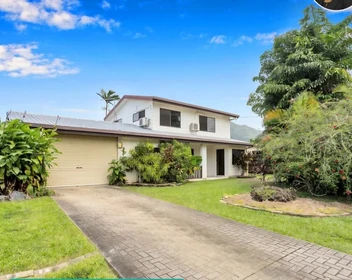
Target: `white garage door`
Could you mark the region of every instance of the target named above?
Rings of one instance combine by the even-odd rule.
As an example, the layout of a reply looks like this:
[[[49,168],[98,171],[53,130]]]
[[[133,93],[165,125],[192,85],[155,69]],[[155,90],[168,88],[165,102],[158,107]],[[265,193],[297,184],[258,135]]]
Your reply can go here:
[[[61,134],[59,134],[60,141],[56,143],[56,146],[61,153],[55,161],[57,165],[51,168],[48,180],[48,186],[72,186],[81,185],[104,184],[108,183],[107,179],[109,164],[112,160],[117,158],[117,138]]]

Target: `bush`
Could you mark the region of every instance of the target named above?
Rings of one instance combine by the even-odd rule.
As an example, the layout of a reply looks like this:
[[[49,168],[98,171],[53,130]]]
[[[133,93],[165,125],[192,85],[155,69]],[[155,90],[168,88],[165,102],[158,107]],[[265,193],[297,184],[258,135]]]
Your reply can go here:
[[[115,185],[119,183],[124,183],[127,181],[125,180],[126,174],[126,167],[120,162],[122,161],[112,160],[111,164],[110,162],[110,167],[107,171],[111,173],[108,176],[109,184],[111,185]]]
[[[260,201],[258,202],[267,201],[288,202],[296,199],[296,192],[292,189],[284,189],[276,187],[270,186],[264,186],[260,187],[254,187],[250,194],[253,200]]]
[[[122,165],[125,165],[128,170],[136,170],[138,173],[142,182],[147,183],[160,184],[158,183],[173,182],[182,183],[200,166],[201,161],[201,157],[193,156],[189,145],[173,140],[172,142],[160,144],[160,148],[156,150],[153,144],[147,141],[139,143],[134,149],[130,151],[130,156],[121,158]]]
[[[139,143],[133,150],[130,150],[130,156],[122,159],[128,169],[137,171],[139,175],[142,182],[149,183],[164,183],[164,178],[168,171],[168,165],[164,164],[162,155],[160,153],[154,152],[154,145],[147,141]]]
[[[160,152],[163,158],[163,163],[168,166],[168,171],[164,177],[165,182],[174,182],[181,183],[185,181],[200,165],[202,160],[200,156],[193,156],[189,145],[181,143],[174,139],[171,143],[162,143],[160,146]]]
[[[46,185],[48,174],[48,169],[53,165],[53,161],[58,151],[54,145],[57,140],[55,131],[49,129],[45,130],[41,128],[31,128],[26,124],[18,120],[14,120],[0,123],[0,177],[3,182],[0,186],[0,194],[7,195],[13,191],[18,191],[28,193],[29,190],[34,193],[43,192],[42,188]]]
[[[278,182],[289,184],[295,187],[305,189],[314,195],[337,194],[341,195],[351,190],[352,174],[352,119],[350,113],[352,110],[352,102],[348,95],[345,100],[320,104],[314,100],[314,98],[308,95],[302,95],[285,114],[280,122],[281,128],[274,133],[269,133],[262,138],[261,143],[261,147],[267,158],[271,160],[272,165],[275,177]]]
[[[44,186],[42,186],[38,188],[33,188],[33,186],[29,186],[31,187],[27,187],[27,194],[31,197],[36,197],[51,196],[55,195],[55,192]]]

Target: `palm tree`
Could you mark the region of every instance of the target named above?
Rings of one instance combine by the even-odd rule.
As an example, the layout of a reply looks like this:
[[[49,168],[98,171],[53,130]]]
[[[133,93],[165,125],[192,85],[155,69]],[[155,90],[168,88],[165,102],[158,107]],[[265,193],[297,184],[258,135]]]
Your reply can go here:
[[[98,97],[99,95],[105,103],[105,107],[101,108],[104,110],[106,115],[108,114],[108,109],[109,105],[114,105],[114,102],[120,100],[119,94],[118,96],[115,91],[109,90],[107,93],[105,90],[101,89],[100,93],[97,93]]]

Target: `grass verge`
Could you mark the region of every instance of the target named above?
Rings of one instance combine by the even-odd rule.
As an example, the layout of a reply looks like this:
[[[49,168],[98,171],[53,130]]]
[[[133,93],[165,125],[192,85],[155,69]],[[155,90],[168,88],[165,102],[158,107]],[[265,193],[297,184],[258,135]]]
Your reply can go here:
[[[0,275],[52,266],[88,253],[96,251],[95,247],[80,231],[50,197],[46,197],[18,202],[10,202],[0,203]]]
[[[203,181],[189,183],[179,187],[153,188],[127,187],[127,189],[135,192],[188,207],[194,209],[259,227],[293,237],[311,242],[343,252],[352,254],[352,217],[307,218],[288,216],[247,209],[240,207],[232,206],[220,203],[220,199],[225,195],[245,193],[250,191],[252,182],[244,180],[234,179],[225,179],[227,180]]]
[[[52,278],[79,279],[106,278],[104,279],[111,278],[117,278],[113,273],[101,255],[96,255],[69,266],[59,271],[46,274],[43,278]]]

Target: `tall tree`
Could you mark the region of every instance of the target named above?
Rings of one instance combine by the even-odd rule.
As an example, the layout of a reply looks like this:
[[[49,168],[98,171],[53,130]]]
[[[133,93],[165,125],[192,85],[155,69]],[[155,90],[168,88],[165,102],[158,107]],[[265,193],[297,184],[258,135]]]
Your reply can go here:
[[[269,111],[277,109],[287,109],[291,105],[293,100],[303,92],[308,91],[312,93],[320,100],[324,100],[334,98],[333,89],[340,84],[346,84],[352,81],[348,70],[352,69],[352,28],[349,27],[352,21],[352,15],[348,16],[342,21],[336,24],[331,23],[326,16],[326,14],[321,8],[310,6],[304,10],[304,16],[300,22],[300,29],[291,31],[275,38],[273,47],[271,50],[264,52],[260,59],[261,67],[259,74],[252,79],[260,84],[254,93],[251,93],[247,104],[252,107],[253,112],[263,116]]]
[[[119,95],[117,95],[115,91],[109,90],[107,93],[105,90],[101,89],[100,93],[97,93],[98,97],[99,95],[105,103],[105,107],[103,107],[103,110],[105,110],[105,115],[109,114],[108,113],[108,109],[109,105],[113,105],[115,101],[121,100],[120,99]]]

